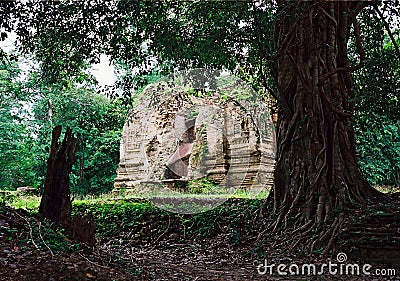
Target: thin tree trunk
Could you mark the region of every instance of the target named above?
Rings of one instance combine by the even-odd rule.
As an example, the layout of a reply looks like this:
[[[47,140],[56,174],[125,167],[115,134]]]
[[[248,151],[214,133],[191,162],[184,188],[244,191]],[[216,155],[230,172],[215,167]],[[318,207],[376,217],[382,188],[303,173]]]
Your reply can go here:
[[[277,50],[278,76],[277,81],[281,110],[279,114],[277,128],[277,142],[278,146],[274,188],[271,194],[274,204],[274,212],[276,220],[273,226],[275,230],[290,223],[302,237],[313,234],[314,239],[309,240],[312,249],[331,245],[344,220],[345,214],[343,210],[350,204],[362,204],[381,197],[380,193],[370,186],[361,174],[356,160],[355,137],[352,122],[354,95],[352,88],[353,84],[350,72],[363,65],[351,66],[347,54],[347,47],[351,24],[359,35],[355,18],[361,7],[360,2],[332,1],[280,1],[275,30],[275,39]],[[363,60],[362,46],[358,40],[357,46]]]
[[[48,161],[48,165],[44,189],[44,193],[41,200],[39,211],[40,216],[63,224],[67,224],[70,222],[70,218],[72,207],[70,197],[69,175],[71,171],[75,156],[75,147],[76,141],[72,134],[71,128],[67,128],[64,138],[61,144],[58,143],[61,134],[62,126],[58,126],[53,129],[50,155]]]

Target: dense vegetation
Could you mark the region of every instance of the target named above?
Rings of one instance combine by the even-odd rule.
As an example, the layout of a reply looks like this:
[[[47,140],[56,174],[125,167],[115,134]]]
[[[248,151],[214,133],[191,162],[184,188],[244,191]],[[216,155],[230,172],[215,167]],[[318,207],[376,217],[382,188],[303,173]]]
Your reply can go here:
[[[2,63],[0,67],[1,82],[1,101],[2,105],[1,118],[2,134],[0,138],[2,156],[1,160],[0,183],[0,188],[13,190],[21,186],[31,186],[39,189],[43,188],[43,183],[46,170],[46,163],[49,153],[51,130],[54,125],[70,126],[78,139],[75,163],[71,177],[71,188],[73,193],[81,194],[106,192],[112,189],[114,179],[119,158],[119,146],[122,128],[125,120],[128,107],[118,99],[110,100],[104,96],[97,93],[92,80],[84,79],[49,85],[42,83],[37,72],[22,74],[16,63],[11,65]]]
[[[357,148],[360,166],[365,176],[372,185],[379,185],[398,186],[400,182],[400,156],[399,152],[400,140],[400,93],[400,81],[399,77],[400,71],[399,53],[389,36],[384,30],[383,23],[377,14],[373,13],[371,17],[364,16],[360,29],[364,30],[365,38],[364,48],[366,53],[365,66],[354,74],[356,86],[356,100],[355,125]],[[370,30],[371,26],[379,26],[381,29]],[[398,34],[399,27],[393,31]]]
[[[5,60],[0,65],[1,109],[0,113],[1,123],[0,150],[2,154],[0,176],[0,188],[5,189],[14,189],[21,186],[32,186],[36,188],[42,188],[45,172],[52,126],[59,124],[72,127],[79,141],[71,184],[72,192],[81,194],[106,192],[111,190],[119,155],[119,140],[122,127],[129,107],[126,101],[118,98],[109,99],[99,92],[94,77],[88,72],[89,62],[86,62],[72,78],[67,76],[54,84],[42,78],[47,75],[42,68],[32,69],[27,73],[21,70],[21,63]],[[384,29],[369,30],[371,26],[379,24],[380,18],[364,16],[361,27],[366,37],[366,53],[365,67],[355,73],[356,111],[354,117],[359,164],[365,176],[372,185],[398,186],[400,169],[399,78],[399,60],[393,44]],[[160,75],[156,72],[134,75],[126,63],[118,62],[117,67],[117,77],[119,86],[128,86],[139,81],[140,88],[146,83],[150,83]],[[243,69],[236,73],[265,94],[264,80],[260,78],[259,73],[251,74],[254,69],[249,69],[246,74]],[[28,59],[19,53],[13,53],[8,55],[32,63],[36,60]],[[218,65],[230,64],[233,58],[228,58],[218,61]],[[212,61],[208,54],[204,54],[203,61]],[[187,13],[195,13],[200,9],[195,7]],[[268,28],[270,19],[262,18]],[[357,59],[355,44],[353,46],[354,57]],[[397,35],[399,28],[392,31]],[[173,57],[165,58],[167,63]],[[190,48],[190,53],[197,50]]]
[[[275,260],[303,258],[305,254],[317,254],[319,259],[343,249],[354,257],[388,256],[399,263],[400,227],[399,193],[383,194],[370,186],[386,186],[381,190],[398,191],[400,180],[400,27],[400,3],[396,1],[172,1],[72,1],[0,2],[0,41],[16,35],[15,49],[6,53],[0,48],[0,259],[0,276],[12,279],[28,276],[33,279],[110,280],[196,280],[201,276],[206,280],[250,280],[257,259],[267,257]],[[274,188],[259,199],[231,199],[207,212],[190,215],[170,213],[154,206],[148,201],[125,193],[97,195],[111,191],[118,163],[121,132],[130,106],[134,105],[143,87],[169,73],[189,68],[225,69],[250,84],[277,115],[277,156]],[[51,222],[38,210],[40,196],[43,192],[53,127],[71,128],[77,140],[75,160],[70,177],[74,200],[65,219]],[[101,88],[90,70],[92,65],[99,62],[100,55],[106,55],[115,66],[116,84]],[[212,193],[216,186],[207,179],[191,181],[186,188],[192,193]],[[21,186],[33,186],[37,194],[24,196],[12,191]],[[96,225],[98,233],[85,240],[80,234]],[[69,203],[69,193],[58,201]],[[168,197],[174,205],[180,198]],[[201,266],[187,266],[188,261]]]

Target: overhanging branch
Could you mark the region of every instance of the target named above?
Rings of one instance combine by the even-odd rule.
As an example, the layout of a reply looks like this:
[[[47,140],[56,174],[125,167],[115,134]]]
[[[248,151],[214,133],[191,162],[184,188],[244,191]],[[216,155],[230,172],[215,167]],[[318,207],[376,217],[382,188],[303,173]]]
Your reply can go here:
[[[391,33],[390,27],[388,23],[385,19],[382,13],[379,9],[376,3],[373,6],[374,9],[377,13],[381,19],[384,25],[393,44],[398,57],[400,58],[400,50],[394,37],[392,31]]]

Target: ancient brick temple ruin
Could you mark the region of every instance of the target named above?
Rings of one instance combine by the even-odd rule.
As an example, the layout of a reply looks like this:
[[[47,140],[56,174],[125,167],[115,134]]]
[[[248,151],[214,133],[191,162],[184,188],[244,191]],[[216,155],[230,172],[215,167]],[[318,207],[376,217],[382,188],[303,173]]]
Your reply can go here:
[[[221,186],[229,188],[240,188],[244,189],[264,187],[272,184],[272,173],[273,169],[275,140],[273,126],[270,116],[262,101],[249,100],[245,98],[238,98],[219,92],[212,92],[199,95],[179,87],[171,87],[164,83],[149,85],[144,91],[136,106],[131,111],[124,127],[120,149],[120,162],[115,183],[115,188],[134,188],[138,191],[142,185],[148,183],[168,183],[176,181],[184,181],[206,177]]]

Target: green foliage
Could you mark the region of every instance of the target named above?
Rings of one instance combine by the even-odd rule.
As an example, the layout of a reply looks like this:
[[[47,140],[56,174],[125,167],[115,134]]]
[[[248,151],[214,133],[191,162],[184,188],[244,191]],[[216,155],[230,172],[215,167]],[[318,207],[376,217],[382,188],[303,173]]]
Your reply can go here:
[[[76,152],[76,159],[71,176],[71,191],[80,194],[106,192],[113,188],[113,182],[119,158],[119,146],[122,127],[125,121],[125,116],[128,108],[118,100],[110,101],[88,89],[80,88],[66,88],[54,86],[44,88],[48,91],[42,91],[44,98],[39,100],[34,106],[35,117],[38,139],[37,154],[41,155],[41,166],[38,167],[38,171],[41,171],[43,176],[46,169],[46,158],[48,154],[48,146],[50,142],[51,130],[53,126],[61,124],[64,128],[67,126],[71,127],[78,140],[78,144]],[[51,120],[48,119],[49,101],[51,101],[52,111],[52,115]]]
[[[14,189],[20,186],[36,186],[35,181],[35,176],[33,166],[36,160],[32,156],[32,148],[34,140],[25,121],[27,114],[25,97],[21,89],[21,84],[17,79],[20,72],[16,64],[0,63],[0,156],[0,189]]]
[[[218,192],[219,187],[212,181],[208,178],[206,177],[204,178],[191,180],[187,185],[186,189],[187,193],[194,194],[214,194]]]
[[[49,84],[43,82],[37,72],[33,72],[26,83],[32,83],[31,91],[35,92],[37,97],[32,104],[33,118],[30,125],[37,138],[34,148],[35,159],[39,159],[35,168],[42,184],[46,171],[46,165],[51,137],[51,132],[54,126],[59,125],[71,127],[74,134],[78,141],[76,152],[76,160],[71,175],[71,192],[81,194],[106,192],[113,188],[113,181],[116,175],[116,170],[119,159],[119,150],[120,136],[128,108],[118,99],[111,101],[102,95],[95,92],[92,80],[85,80],[85,75],[78,82],[64,80],[59,83]]]
[[[78,140],[78,145],[76,151],[76,160],[71,177],[71,192],[80,194],[105,192],[112,189],[119,157],[119,149],[121,133],[128,109],[119,99],[111,101],[94,91],[92,81],[78,80],[81,82],[63,80],[59,83],[49,84],[43,82],[38,72],[32,72],[22,81],[18,67],[7,64],[0,64],[0,87],[1,93],[0,128],[2,132],[0,136],[0,189],[14,189],[20,186],[32,186],[38,188],[42,187],[46,173],[51,133],[54,126],[59,125],[71,127]]]
[[[400,59],[396,53],[392,42],[384,28],[382,20],[371,7],[363,11],[360,26],[362,32],[366,37],[363,44],[367,59],[363,61],[365,66],[354,74],[356,99],[354,124],[359,162],[362,172],[369,182],[374,185],[385,185],[398,186],[400,182],[400,101],[400,82],[399,78],[400,68]],[[399,45],[400,28],[393,28],[392,31]],[[355,64],[360,58],[352,44],[352,56]],[[371,25],[379,27],[371,29]]]
[[[55,227],[53,223],[49,221],[45,221],[42,223],[33,223],[28,226],[32,229],[32,238],[28,237],[28,236],[24,239],[22,239],[21,243],[29,245],[35,241],[35,243],[38,247],[40,249],[44,251],[48,250],[47,246],[54,252],[62,251],[63,252],[71,252],[79,250],[82,246],[78,243],[71,243],[71,240],[68,239],[64,229]]]
[[[222,205],[210,210],[206,212],[190,215],[170,213],[155,207],[150,202],[140,199],[90,200],[78,200],[73,203],[73,215],[91,212],[96,220],[96,229],[97,235],[102,238],[125,231],[135,233],[135,237],[140,237],[144,240],[137,239],[141,241],[148,239],[153,239],[148,235],[153,235],[158,238],[166,228],[178,228],[182,238],[191,237],[208,237],[217,233],[221,230],[220,225],[227,225],[228,227],[237,230],[236,234],[232,230],[232,244],[239,243],[241,233],[237,231],[245,224],[251,222],[250,218],[262,205],[264,201],[247,199],[235,200],[237,199],[229,200]],[[168,225],[160,226],[161,222]]]
[[[182,236],[184,237],[188,236],[204,238],[212,236],[216,234],[221,230],[221,226],[227,226],[230,230],[229,234],[230,244],[232,245],[236,245],[240,243],[241,232],[239,230],[245,225],[251,222],[251,218],[256,211],[261,207],[263,203],[261,200],[241,199],[240,202],[235,200],[228,200],[223,204],[206,212],[190,215],[176,215],[179,219],[182,226]]]
[[[119,150],[122,128],[126,117],[127,107],[117,100],[111,102],[103,98],[101,107],[97,112],[96,109],[99,103],[89,105],[88,110],[94,115],[92,120],[86,118],[87,125],[76,129],[80,133],[77,154],[77,160],[74,166],[72,174],[72,183],[71,190],[76,193],[82,194],[93,193],[95,194],[109,191],[113,188],[113,184],[119,159]]]
[[[207,124],[203,123],[201,126],[196,129],[196,134],[200,140],[196,142],[196,145],[192,154],[192,165],[195,166],[199,167],[200,166],[204,156],[205,156],[208,150],[208,145],[204,136],[205,133],[207,128]]]
[[[47,220],[39,221],[34,217],[27,215],[19,210],[11,210],[11,209],[0,204],[0,211],[1,213],[10,215],[11,217],[16,216],[23,221],[20,222],[11,220],[10,223],[0,225],[0,236],[1,240],[13,241],[14,247],[28,250],[37,249],[43,251],[49,251],[56,252],[60,251],[69,252],[75,251],[81,248],[80,243],[76,244],[67,238],[66,231],[63,229],[58,227],[53,223]]]
[[[117,83],[123,91],[124,97],[133,94],[132,89],[139,89],[150,82],[152,73],[165,74],[172,70],[205,67],[210,68],[235,70],[261,92],[273,86],[270,68],[274,63],[273,28],[273,12],[275,7],[273,2],[260,3],[241,1],[236,2],[216,1],[203,2],[167,1],[113,1],[86,3],[78,1],[64,1],[60,2],[37,2],[30,5],[18,4],[13,11],[16,18],[21,18],[14,27],[21,41],[21,48],[26,52],[33,53],[41,63],[41,76],[45,81],[53,83],[62,79],[77,79],[82,71],[92,63],[98,61],[100,54],[106,54],[119,66],[120,78]],[[40,24],[41,28],[33,32],[27,31],[27,27]]]
[[[145,216],[152,216],[163,211],[158,211],[148,202],[136,202],[134,203],[121,200],[110,203],[83,201],[76,201],[73,205],[73,215],[77,213],[92,213],[96,221],[96,231],[101,236],[106,236],[113,235],[118,232],[125,229],[140,229],[140,221],[142,221]]]
[[[9,191],[8,193],[4,193],[2,197],[0,197],[0,203],[3,203],[16,209],[23,209],[27,211],[32,214],[36,214],[38,211],[40,203],[40,197],[39,197],[35,195],[23,195],[19,192],[15,191]]]
[[[364,175],[371,184],[376,185],[387,185],[398,186],[400,179],[400,120],[395,123],[389,119],[384,119],[378,116],[371,116],[361,115],[355,124],[357,136],[356,142],[359,155],[359,163]]]

